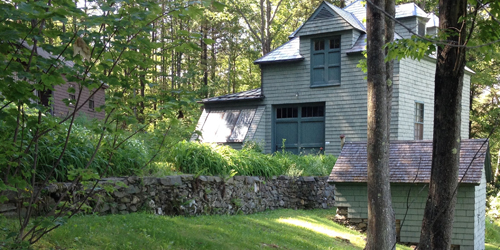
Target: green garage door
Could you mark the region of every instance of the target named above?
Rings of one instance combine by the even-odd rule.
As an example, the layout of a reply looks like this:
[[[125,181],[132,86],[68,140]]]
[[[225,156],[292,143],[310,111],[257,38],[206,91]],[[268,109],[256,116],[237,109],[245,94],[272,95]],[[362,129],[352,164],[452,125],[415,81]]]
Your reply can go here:
[[[283,146],[286,151],[296,154],[315,154],[323,150],[324,146],[325,129],[324,124],[324,104],[302,104],[304,105],[286,106],[276,106],[274,109],[274,151],[279,151],[283,150]]]

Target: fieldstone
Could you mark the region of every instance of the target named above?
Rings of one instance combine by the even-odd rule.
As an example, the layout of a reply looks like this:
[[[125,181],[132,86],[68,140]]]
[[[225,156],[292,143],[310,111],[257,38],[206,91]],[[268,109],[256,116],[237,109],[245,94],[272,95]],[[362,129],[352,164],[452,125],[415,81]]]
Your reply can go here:
[[[137,207],[135,205],[131,205],[130,208],[130,209],[132,212],[136,212],[137,211]]]
[[[143,177],[142,180],[143,185],[146,186],[152,185],[157,183],[157,178],[155,177]]]
[[[125,191],[129,194],[133,194],[138,193],[140,192],[139,188],[138,188],[135,186],[132,185],[128,187]]]
[[[101,208],[100,211],[101,212],[105,212],[109,210],[110,208],[110,207],[108,203],[104,203]]]
[[[235,181],[241,182],[245,180],[245,176],[235,176],[233,177]]]
[[[120,214],[125,215],[129,214],[129,212],[127,211],[120,211]]]
[[[133,196],[131,203],[133,204],[137,204],[140,200],[137,196]]]
[[[208,176],[207,178],[208,182],[214,182],[218,183],[222,181],[222,179],[220,177],[216,176]]]
[[[128,183],[133,184],[138,180],[138,177],[136,176],[131,176],[127,178]]]
[[[199,180],[202,182],[207,182],[207,177],[203,176],[199,176],[198,179]]]
[[[193,175],[180,175],[180,176],[182,180],[182,181],[186,182],[187,181],[192,181],[194,179]]]
[[[180,186],[182,183],[181,177],[179,176],[167,176],[169,177],[160,178],[160,182],[162,185],[169,186]]]
[[[328,190],[324,191],[324,194],[326,198],[328,198],[332,196],[332,192]]]
[[[119,204],[118,207],[119,210],[126,210],[127,208],[128,207],[124,204]]]
[[[350,221],[352,223],[361,223],[362,221],[362,219],[358,218],[351,218]]]
[[[130,201],[131,200],[127,197],[124,197],[120,199],[120,202],[125,203],[129,203]]]
[[[367,224],[363,223],[359,223],[357,226],[358,228],[363,230],[367,228]]]
[[[117,191],[116,190],[113,194],[115,197],[120,198],[124,197],[126,195],[125,192]]]

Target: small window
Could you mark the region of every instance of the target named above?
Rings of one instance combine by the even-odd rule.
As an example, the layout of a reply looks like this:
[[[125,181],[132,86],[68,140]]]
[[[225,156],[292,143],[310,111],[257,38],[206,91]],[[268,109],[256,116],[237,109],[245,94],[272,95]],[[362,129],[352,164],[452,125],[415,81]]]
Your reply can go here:
[[[329,43],[330,47],[330,49],[340,49],[340,38],[336,38],[334,39],[330,39]]]
[[[326,41],[322,40],[320,41],[315,41],[314,43],[314,47],[315,51],[320,51],[324,50],[324,42]]]
[[[296,107],[291,107],[287,108],[278,108],[276,112],[276,117],[277,119],[292,118],[297,118],[298,116],[298,108]]]
[[[301,117],[324,117],[324,106],[305,106],[307,107],[302,107],[302,110]]]
[[[417,32],[419,36],[425,36],[426,34],[426,23],[422,22],[419,22],[418,25],[418,32]]]
[[[93,112],[95,107],[94,104],[95,106],[94,101],[94,96],[90,96],[88,103],[90,111],[91,109]]]
[[[75,105],[76,103],[76,98],[75,94],[69,94],[69,104],[71,105]]]
[[[414,125],[415,123],[414,130],[414,139],[417,140],[421,140],[423,139],[423,135],[424,115],[424,105],[425,104],[416,102],[415,105],[415,110]]]

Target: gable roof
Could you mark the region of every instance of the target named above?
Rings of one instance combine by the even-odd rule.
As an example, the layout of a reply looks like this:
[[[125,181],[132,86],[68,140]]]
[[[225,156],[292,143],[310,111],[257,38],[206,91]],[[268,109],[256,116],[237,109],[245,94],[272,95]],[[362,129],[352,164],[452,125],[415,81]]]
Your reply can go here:
[[[300,38],[296,37],[290,40],[276,49],[264,56],[254,61],[254,64],[261,64],[281,62],[285,62],[300,61],[305,59],[300,53]]]
[[[427,17],[429,20],[426,24],[426,28],[435,27],[439,27],[439,18],[433,13],[429,13]]]
[[[208,98],[202,100],[202,103],[210,103],[223,102],[231,101],[252,100],[260,100],[264,98],[264,97],[261,93],[261,88],[256,88],[258,89],[254,89],[246,91],[220,96]]]
[[[389,162],[391,183],[428,183],[430,179],[432,159],[432,140],[421,140],[419,141],[392,141],[390,144],[390,157]],[[459,176],[459,182],[462,177],[461,183],[476,184],[480,184],[483,168],[485,169],[487,180],[491,181],[491,165],[489,153],[488,139],[465,139],[461,141]],[[328,179],[329,182],[346,183],[363,183],[367,181],[367,147],[366,142],[350,142],[345,144],[337,161]]]
[[[309,18],[296,30],[289,36],[291,40],[264,56],[253,62],[256,64],[264,64],[299,61],[304,60],[304,57],[300,53],[300,35],[308,35],[310,33],[300,34],[303,29],[312,29],[314,25],[307,25],[316,22],[320,23],[342,20],[349,26],[362,32],[362,33],[351,49],[347,50],[346,53],[351,53],[364,51],[366,46],[366,29],[363,22],[366,17],[366,7],[361,0],[357,0],[342,9],[327,2],[323,1]],[[401,18],[413,16],[429,19],[434,22],[432,15],[429,15],[419,7],[413,3],[409,3],[396,6],[396,18]],[[400,39],[401,37],[395,33],[395,39]],[[333,30],[323,30],[330,32]]]
[[[365,32],[365,28],[361,21],[357,18],[351,13],[345,10],[335,6],[327,2],[323,1],[316,9],[312,15],[296,30],[288,37],[300,36],[302,31],[311,27],[308,26],[314,26],[314,23],[319,23],[321,27],[325,27],[324,24],[333,21],[339,22],[339,18],[344,21],[349,26],[360,31]],[[339,30],[344,29],[338,24],[334,26],[330,26],[327,28],[335,28]],[[330,32],[332,31],[321,28],[322,32],[320,33]]]

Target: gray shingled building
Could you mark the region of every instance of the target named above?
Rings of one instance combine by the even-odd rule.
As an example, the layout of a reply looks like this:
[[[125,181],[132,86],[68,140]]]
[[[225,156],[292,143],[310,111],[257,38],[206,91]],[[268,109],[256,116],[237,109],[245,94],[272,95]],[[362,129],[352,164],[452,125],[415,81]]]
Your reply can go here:
[[[432,145],[432,140],[422,140],[420,141],[392,141],[390,147],[390,161],[389,159],[392,202],[399,230],[399,242],[418,243],[419,239],[431,171]],[[492,181],[492,173],[487,139],[464,139],[461,144],[459,176],[460,183],[457,193],[457,200],[452,238],[452,244],[459,246],[460,250],[474,249],[479,250],[485,248],[485,223],[486,183]],[[367,157],[366,142],[352,142],[346,143],[329,177],[328,181],[335,184],[335,197],[336,205],[339,210],[347,210],[347,219],[363,219],[368,217],[367,210]]]
[[[254,62],[261,67],[262,75],[261,88],[239,93],[204,99],[204,111],[199,120],[197,129],[202,132],[202,136],[194,135],[191,139],[230,145],[235,148],[241,148],[244,141],[254,141],[262,143],[266,154],[282,150],[283,143],[286,150],[296,153],[316,153],[321,151],[325,153],[338,155],[340,151],[340,135],[344,134],[351,141],[366,141],[367,119],[367,86],[364,73],[357,66],[365,49],[366,30],[363,21],[366,15],[365,8],[359,0],[342,9],[325,2],[321,3],[308,20],[290,36],[291,40]],[[403,59],[395,63],[392,109],[391,140],[432,139],[435,59],[430,56],[421,60]],[[396,18],[415,33],[436,32],[436,18],[432,15],[428,15],[414,3],[397,5]],[[469,101],[463,101],[462,106],[462,136],[467,138]],[[463,100],[469,100],[470,77],[472,73],[469,69],[464,76]],[[408,37],[412,34],[399,24],[396,24],[396,38]]]

